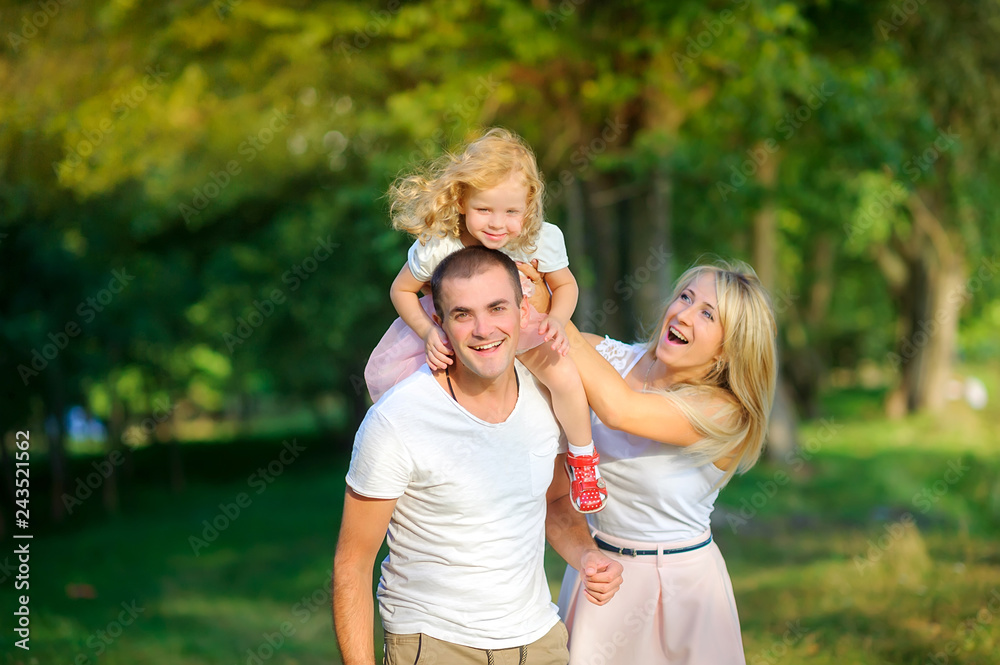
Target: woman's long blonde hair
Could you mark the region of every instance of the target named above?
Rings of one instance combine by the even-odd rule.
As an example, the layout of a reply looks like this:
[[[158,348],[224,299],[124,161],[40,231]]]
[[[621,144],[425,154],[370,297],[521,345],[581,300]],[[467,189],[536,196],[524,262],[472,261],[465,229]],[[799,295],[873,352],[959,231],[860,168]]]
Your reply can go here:
[[[519,136],[503,128],[492,128],[478,139],[468,144],[460,155],[447,154],[432,164],[426,172],[398,178],[388,192],[393,229],[408,232],[425,244],[432,237],[459,236],[465,221],[460,207],[471,189],[489,189],[500,184],[512,174],[522,174],[528,193],[521,235],[510,240],[505,248],[533,251],[543,219],[542,204],[544,188],[532,150]]]
[[[678,383],[662,392],[683,414],[703,439],[683,450],[699,464],[710,463],[729,457],[733,460],[718,486],[726,484],[735,473],[744,473],[756,464],[762,453],[775,391],[777,373],[776,324],[771,300],[752,267],[745,263],[720,261],[713,264],[693,267],[681,275],[646,348],[655,352],[670,304],[693,282],[705,274],[714,274],[719,319],[723,332],[720,360],[701,381]],[[710,414],[705,412],[706,405],[721,402],[726,405]]]

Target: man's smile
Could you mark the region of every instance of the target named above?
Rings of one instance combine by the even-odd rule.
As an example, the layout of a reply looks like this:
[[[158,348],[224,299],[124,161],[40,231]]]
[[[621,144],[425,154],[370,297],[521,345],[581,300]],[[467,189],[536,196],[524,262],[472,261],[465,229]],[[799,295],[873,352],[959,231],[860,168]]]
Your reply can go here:
[[[498,341],[490,342],[485,344],[474,346],[470,346],[470,348],[478,352],[487,352],[492,350],[498,347],[505,340],[496,340]]]

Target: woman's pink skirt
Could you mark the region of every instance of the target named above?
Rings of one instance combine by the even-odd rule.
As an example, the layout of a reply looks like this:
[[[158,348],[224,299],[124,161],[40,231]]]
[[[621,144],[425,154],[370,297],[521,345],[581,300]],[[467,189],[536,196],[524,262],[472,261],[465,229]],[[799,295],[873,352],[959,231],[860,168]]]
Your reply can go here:
[[[392,387],[409,376],[426,363],[425,343],[401,318],[397,318],[391,325],[371,354],[365,369],[365,380],[373,403]],[[539,346],[545,340],[538,333],[538,325],[546,317],[529,304],[529,314],[528,325],[520,331],[517,353]],[[429,317],[435,313],[431,295],[420,297],[420,304]],[[521,274],[522,290],[530,294],[527,289],[534,285]]]
[[[559,598],[560,615],[569,629],[570,665],[601,663],[605,665],[727,665],[746,664],[731,579],[715,541],[699,549],[683,553],[633,556],[603,552],[623,564],[623,586],[605,606],[596,606],[586,598],[575,569],[567,566]],[[594,535],[615,546],[643,550],[680,548],[704,542],[711,532],[706,531],[703,535],[688,541],[655,544],[623,540],[597,531]]]

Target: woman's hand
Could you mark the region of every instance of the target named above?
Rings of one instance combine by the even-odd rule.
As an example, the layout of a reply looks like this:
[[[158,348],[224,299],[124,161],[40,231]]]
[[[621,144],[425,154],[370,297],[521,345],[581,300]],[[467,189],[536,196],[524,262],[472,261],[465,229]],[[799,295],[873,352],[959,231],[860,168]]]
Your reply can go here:
[[[450,356],[452,353],[450,345],[446,336],[441,328],[435,324],[430,327],[424,339],[426,356],[428,365],[432,370],[441,370],[446,368],[454,362]]]

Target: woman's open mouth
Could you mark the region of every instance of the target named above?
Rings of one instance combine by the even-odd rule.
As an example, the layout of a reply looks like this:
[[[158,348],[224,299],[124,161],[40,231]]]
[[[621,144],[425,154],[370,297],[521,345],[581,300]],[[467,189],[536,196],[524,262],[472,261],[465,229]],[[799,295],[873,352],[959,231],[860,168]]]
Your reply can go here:
[[[667,338],[670,343],[683,345],[688,343],[688,339],[674,327],[670,326],[668,329],[668,333]]]

